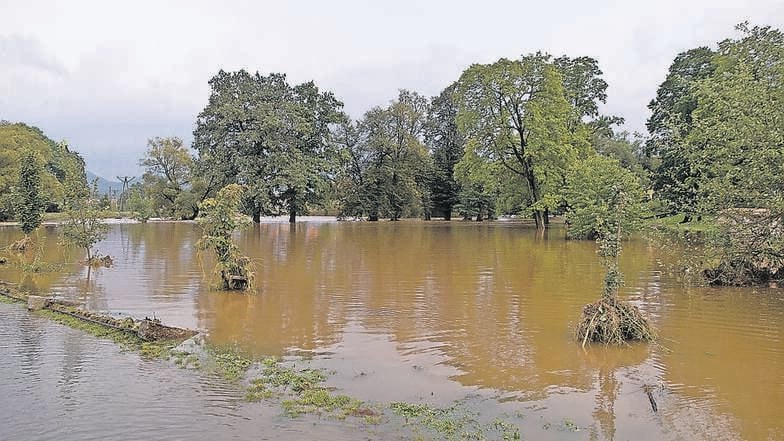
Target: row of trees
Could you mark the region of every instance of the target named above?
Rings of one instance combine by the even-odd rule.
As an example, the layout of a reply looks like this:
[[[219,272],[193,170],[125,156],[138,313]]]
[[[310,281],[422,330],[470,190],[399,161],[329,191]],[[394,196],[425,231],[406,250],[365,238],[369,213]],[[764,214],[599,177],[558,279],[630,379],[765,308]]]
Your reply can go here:
[[[221,71],[209,82],[212,90],[209,102],[196,121],[193,158],[178,138],[154,138],[140,164],[146,169],[142,183],[133,190],[152,202],[154,211],[171,216],[195,218],[199,202],[229,183],[242,184],[246,189],[242,207],[257,222],[262,214],[288,214],[292,223],[298,214],[320,206],[346,217],[363,217],[368,219],[442,216],[449,220],[453,212],[480,220],[501,213],[530,215],[542,229],[553,212],[562,212],[570,206],[566,198],[571,174],[578,173],[578,165],[599,155],[628,161],[626,167],[641,168],[627,135],[613,133],[612,125],[621,119],[599,115],[599,105],[606,100],[606,87],[596,60],[588,57],[570,58],[537,53],[514,60],[502,59],[489,65],[474,65],[436,97],[431,98],[403,89],[388,106],[371,108],[359,121],[350,120],[333,94],[321,91],[313,82],[291,86],[284,75]],[[614,177],[624,172],[618,159],[607,159],[601,164]],[[143,203],[144,198],[131,196],[132,207]]]
[[[543,229],[552,213],[567,213],[574,237],[594,237],[596,220],[606,216],[613,186],[623,188],[637,211],[637,217],[686,213],[686,218],[717,213],[726,207],[767,208],[781,213],[782,199],[782,33],[776,29],[738,25],[739,37],[722,41],[714,48],[694,48],[677,56],[651,104],[647,138],[613,130],[621,119],[599,113],[608,89],[596,60],[589,57],[555,57],[540,53],[471,66],[437,96],[430,98],[404,89],[387,105],[372,108],[356,122],[343,113],[341,101],[312,82],[291,85],[285,75],[220,71],[210,82],[210,99],[196,121],[192,151],[177,138],[152,138],[141,164],[145,169],[144,178],[130,191],[129,204],[139,213],[191,219],[198,215],[199,203],[232,182],[246,188],[241,206],[257,222],[262,214],[288,214],[291,221],[299,214],[321,210],[347,217],[362,217],[370,220],[459,215],[480,220],[500,214],[520,214],[531,218]]]

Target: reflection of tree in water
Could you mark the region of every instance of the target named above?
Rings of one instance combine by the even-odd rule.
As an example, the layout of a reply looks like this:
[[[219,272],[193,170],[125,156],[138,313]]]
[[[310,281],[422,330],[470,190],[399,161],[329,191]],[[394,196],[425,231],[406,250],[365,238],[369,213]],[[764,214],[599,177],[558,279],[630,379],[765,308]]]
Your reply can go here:
[[[241,234],[238,243],[243,252],[254,260],[256,275],[255,294],[230,294],[218,292],[202,292],[198,299],[200,326],[210,330],[211,339],[217,343],[239,343],[256,355],[281,354],[292,348],[310,350],[336,343],[344,322],[345,303],[336,299],[342,296],[328,279],[336,277],[328,267],[343,271],[334,258],[334,232],[328,224],[314,224],[302,222],[294,225],[275,223],[257,225]]]
[[[60,379],[58,382],[58,397],[62,399],[66,410],[76,409],[80,403],[75,400],[76,392],[86,359],[84,349],[84,336],[80,333],[69,331],[62,333],[63,356],[60,375]]]
[[[594,418],[599,424],[603,439],[610,441],[615,439],[615,404],[622,383],[616,379],[615,370],[603,365],[598,372],[598,384],[595,407],[592,414]],[[591,436],[592,441],[600,439],[596,431],[592,431]]]
[[[69,298],[82,304],[85,308],[95,311],[104,311],[108,310],[108,302],[106,298],[106,288],[104,284],[99,282],[104,268],[92,268],[87,265],[80,277],[74,277],[69,284]]]
[[[42,342],[45,334],[45,330],[41,321],[34,317],[30,316],[16,321],[19,323],[19,331],[18,335],[20,342],[17,346],[21,354],[21,367],[26,376],[30,376],[37,380],[40,378],[39,372],[41,364],[43,364],[45,359],[41,357],[42,351]]]
[[[595,345],[591,347],[584,353],[589,369],[595,370],[596,395],[592,414],[594,421],[598,422],[598,427],[592,426],[590,440],[602,440],[613,441],[616,436],[616,404],[624,383],[619,379],[617,374],[623,370],[631,367],[645,364],[650,354],[650,347],[646,344],[636,344],[631,346],[619,348],[610,346],[606,347]],[[627,388],[643,397],[642,384],[630,384],[631,388]]]

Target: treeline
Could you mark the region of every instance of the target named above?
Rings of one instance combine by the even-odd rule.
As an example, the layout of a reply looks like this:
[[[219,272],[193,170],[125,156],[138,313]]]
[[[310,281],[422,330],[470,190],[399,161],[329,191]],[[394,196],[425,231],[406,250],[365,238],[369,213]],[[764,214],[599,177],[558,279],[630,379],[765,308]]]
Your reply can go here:
[[[210,100],[196,119],[192,154],[179,138],[153,138],[141,163],[146,172],[134,199],[153,213],[184,218],[197,217],[199,202],[229,183],[244,185],[243,210],[257,221],[261,215],[288,214],[291,221],[303,213],[330,212],[342,217],[397,220],[404,217],[486,219],[502,214],[515,214],[530,218],[542,229],[553,214],[565,214],[573,237],[594,237],[596,222],[607,217],[611,199],[621,190],[633,204],[638,218],[685,214],[685,221],[735,206],[782,210],[782,80],[782,33],[774,28],[738,25],[739,37],[720,41],[715,48],[699,47],[677,55],[651,103],[647,137],[617,131],[621,118],[599,112],[607,97],[607,86],[596,59],[539,53],[472,66],[434,98],[403,89],[388,105],[371,108],[356,122],[342,111],[343,103],[330,92],[321,90],[313,81],[292,86],[285,75],[221,71],[210,80]]]
[[[724,213],[727,208],[760,208],[772,214],[784,212],[784,186],[782,61],[784,38],[778,29],[738,25],[738,37],[720,41],[714,48],[699,47],[677,55],[651,103],[647,137],[617,131],[621,118],[599,112],[608,88],[596,59],[537,53],[469,67],[437,96],[428,97],[403,89],[390,103],[370,109],[356,122],[344,112],[341,100],[312,82],[291,85],[285,75],[221,71],[208,82],[212,93],[196,120],[193,145],[188,148],[179,138],[152,138],[140,163],[146,173],[121,199],[142,218],[157,216],[192,219],[199,215],[199,203],[232,182],[243,185],[242,210],[257,221],[263,215],[288,215],[293,222],[299,214],[330,213],[346,218],[383,219],[450,217],[481,220],[508,213],[530,218],[542,229],[553,214],[565,214],[573,237],[595,237],[597,221],[608,218],[612,200],[620,191],[633,207],[634,219],[685,214],[685,220]],[[0,216],[8,218],[13,210],[12,183],[17,179],[19,150],[36,149],[45,172],[45,193],[49,210],[58,210],[63,160],[82,161],[63,144],[54,143],[37,130],[18,124],[0,124],[0,190]]]
[[[194,157],[178,138],[152,138],[141,164],[146,170],[142,183],[135,187],[132,207],[143,202],[142,194],[152,202],[152,212],[189,219],[198,215],[198,203],[231,182],[246,187],[242,208],[257,221],[263,215],[287,214],[292,222],[298,214],[325,210],[343,217],[396,220],[404,217],[449,218],[453,215],[480,220],[503,214],[523,214],[531,217],[543,228],[552,213],[563,213],[573,207],[569,200],[570,182],[582,178],[584,167],[597,165],[614,180],[628,181],[630,193],[641,194],[641,181],[647,178],[642,143],[612,129],[622,119],[599,114],[599,105],[605,101],[607,85],[596,60],[588,57],[568,58],[539,53],[485,65],[474,65],[436,97],[429,98],[404,89],[387,106],[371,108],[359,121],[353,121],[342,110],[342,103],[331,93],[320,90],[314,82],[290,86],[285,75],[221,71],[210,81],[211,97],[197,119],[193,145]]]

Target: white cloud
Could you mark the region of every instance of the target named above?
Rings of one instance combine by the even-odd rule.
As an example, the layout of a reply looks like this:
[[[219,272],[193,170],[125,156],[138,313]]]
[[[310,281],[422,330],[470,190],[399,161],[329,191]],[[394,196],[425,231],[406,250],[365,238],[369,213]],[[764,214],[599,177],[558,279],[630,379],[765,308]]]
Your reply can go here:
[[[107,176],[137,173],[137,162],[149,137],[175,135],[190,141],[195,116],[207,102],[209,78],[221,68],[287,72],[294,83],[313,79],[322,87],[333,90],[354,117],[373,106],[386,104],[401,87],[432,95],[456,79],[467,65],[540,50],[573,56],[589,55],[598,59],[610,86],[605,112],[626,117],[628,129],[643,130],[648,104],[676,53],[731,36],[733,24],[748,19],[755,23],[784,27],[784,6],[777,0],[751,2],[720,0],[638,2],[634,1],[560,2],[462,1],[331,2],[315,1],[277,2],[232,1],[219,4],[202,0],[165,2],[37,1],[24,2],[0,0],[0,118],[33,123],[55,138],[67,138],[86,158],[91,169]]]

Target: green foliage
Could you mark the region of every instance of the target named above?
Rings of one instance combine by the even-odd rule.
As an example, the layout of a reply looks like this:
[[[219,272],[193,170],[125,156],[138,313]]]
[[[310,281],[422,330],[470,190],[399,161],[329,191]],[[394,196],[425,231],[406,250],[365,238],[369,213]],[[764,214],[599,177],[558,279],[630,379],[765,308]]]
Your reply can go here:
[[[133,214],[134,219],[142,223],[146,223],[151,217],[155,216],[154,203],[151,198],[146,195],[144,187],[140,184],[134,184],[128,191],[128,208]]]
[[[242,378],[251,366],[253,362],[248,358],[242,355],[235,349],[225,349],[221,350],[212,350],[212,358],[214,370],[227,380],[232,381],[236,381]]]
[[[587,133],[576,129],[575,119],[578,111],[572,107],[567,99],[560,71],[551,61],[549,55],[537,54],[523,57],[519,60],[502,59],[490,65],[473,65],[463,73],[457,85],[458,125],[466,141],[466,153],[462,161],[469,161],[476,165],[466,166],[463,174],[468,182],[497,181],[509,172],[524,184],[518,191],[526,195],[525,209],[530,210],[540,228],[544,228],[546,211],[557,208],[564,175],[569,164],[576,159],[587,142],[584,138]]]
[[[699,175],[682,140],[691,132],[693,125],[693,113],[697,106],[696,87],[698,83],[714,74],[715,66],[713,62],[714,52],[707,48],[701,47],[679,54],[672,63],[665,81],[659,86],[656,97],[648,106],[652,113],[646,125],[650,134],[646,144],[647,154],[659,157],[659,164],[653,177],[653,187],[658,197],[666,201],[670,212],[685,212],[693,215],[697,210],[697,186],[695,180]]]
[[[696,183],[699,190],[701,211],[712,213],[728,207],[778,208],[784,205],[784,155],[781,150],[784,137],[784,105],[784,36],[780,31],[767,28],[750,28],[742,24],[743,39],[722,41],[714,61],[717,66],[716,74],[700,82],[695,91],[697,106],[693,113],[693,129],[683,139],[689,159],[698,173]]]
[[[96,197],[96,186],[94,182],[92,193],[85,184],[86,180],[83,168],[79,168],[77,164],[72,163],[67,166],[64,186],[65,198],[64,204],[65,208],[65,219],[59,227],[62,243],[84,249],[87,257],[86,263],[91,264],[97,255],[92,249],[94,245],[105,238],[110,228],[107,224],[102,222],[102,211],[99,206],[100,202]]]
[[[40,158],[33,152],[29,151],[22,154],[22,161],[19,171],[19,180],[16,189],[16,200],[15,214],[25,235],[29,235],[33,231],[42,223],[42,214],[45,207],[45,202],[40,194],[41,186],[41,173]]]
[[[594,239],[598,238],[602,228],[606,228],[607,222],[612,225],[619,221],[622,229],[627,235],[640,227],[643,208],[642,203],[644,194],[638,177],[627,169],[623,168],[617,160],[598,155],[593,155],[572,165],[567,176],[565,195],[569,207],[566,216],[569,237],[575,239]],[[625,200],[621,212],[615,205],[619,190],[624,193]]]
[[[464,186],[458,195],[458,202],[454,207],[461,216],[465,219],[470,219],[475,217],[477,221],[481,221],[485,219],[491,219],[495,213],[495,197],[483,189],[482,185],[478,184]]]
[[[207,174],[203,176],[197,172],[197,165],[180,138],[172,137],[164,138],[156,137],[148,140],[148,149],[139,164],[146,169],[142,177],[143,187],[141,194],[136,194],[136,211],[142,219],[149,218],[152,211],[159,212],[165,216],[183,219],[195,219],[199,211],[199,204],[215,190],[215,174]]]
[[[457,106],[454,99],[456,85],[452,84],[431,100],[430,109],[425,130],[425,143],[432,153],[433,163],[433,172],[430,189],[434,211],[442,213],[446,220],[450,220],[452,209],[459,201],[459,195],[461,187],[455,180],[454,171],[455,166],[460,160],[463,154],[465,142],[458,129],[457,122]]]
[[[371,220],[377,220],[384,215],[395,221],[406,215],[424,214],[427,219],[433,207],[431,178],[434,167],[432,160],[425,147],[423,139],[429,103],[425,98],[414,92],[401,90],[397,99],[386,108],[375,108],[368,111],[359,125],[343,124],[339,130],[340,154],[346,168],[338,180],[340,186],[346,190],[341,209],[343,215],[360,216],[364,214]]]
[[[231,184],[218,191],[216,197],[207,199],[200,206],[202,214],[198,221],[203,230],[203,235],[195,246],[200,250],[210,250],[215,254],[217,261],[216,271],[219,275],[221,280],[221,288],[225,290],[243,290],[248,288],[252,277],[250,269],[250,259],[245,256],[241,255],[239,248],[234,241],[232,235],[235,230],[244,225],[242,218],[238,214],[238,210],[244,191],[243,187],[237,184]]]
[[[327,190],[334,172],[335,157],[331,128],[345,118],[340,111],[342,104],[331,92],[321,92],[312,81],[291,87],[284,74],[252,75],[242,70],[237,72],[220,72],[209,81],[212,91],[208,104],[197,118],[197,127],[194,133],[194,145],[204,166],[199,169],[202,175],[210,173],[222,184],[233,182],[244,184],[247,189],[245,203],[256,222],[262,213],[277,214],[283,211],[289,212],[291,221],[310,204],[318,203]]]
[[[431,432],[440,439],[453,440],[484,440],[488,439],[521,440],[519,428],[508,422],[497,418],[491,424],[485,425],[481,424],[477,415],[456,406],[445,408],[434,408],[424,404],[415,404],[403,402],[393,402],[389,405],[393,413],[405,418],[406,424]]]
[[[20,123],[11,124],[5,121],[0,121],[0,221],[12,218],[16,196],[12,188],[16,186],[19,178],[21,165],[26,163],[22,159],[25,154],[34,154],[38,159],[40,182],[39,196],[47,210],[58,210],[62,208],[63,188],[66,164],[72,162],[78,163],[83,169],[84,165],[79,155],[69,150],[65,142],[57,143],[45,136],[40,129]]]
[[[706,273],[711,282],[726,284],[745,284],[764,283],[771,278],[784,277],[784,271],[780,271],[784,249],[781,220],[784,215],[784,123],[784,34],[769,27],[751,27],[743,23],[736,28],[742,35],[738,38],[721,41],[713,58],[714,74],[697,82],[693,90],[696,106],[692,112],[692,126],[690,131],[679,139],[694,173],[688,182],[696,189],[698,212],[717,215],[719,231],[708,243],[707,254],[713,256],[713,263]]]

